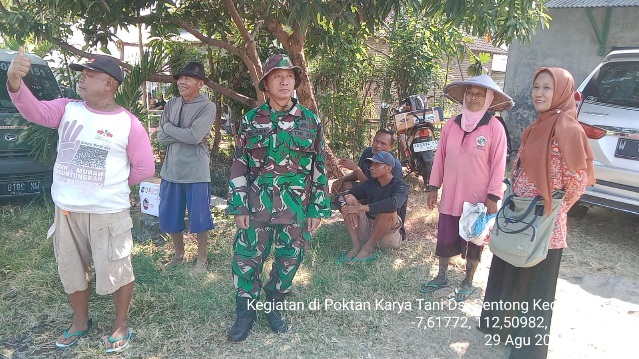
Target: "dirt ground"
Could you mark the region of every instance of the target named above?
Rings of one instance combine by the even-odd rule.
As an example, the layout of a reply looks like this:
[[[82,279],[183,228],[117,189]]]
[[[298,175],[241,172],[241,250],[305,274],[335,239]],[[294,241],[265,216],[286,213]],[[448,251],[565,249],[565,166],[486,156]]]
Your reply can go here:
[[[605,358],[639,358],[632,348],[639,326],[639,266],[637,253],[639,248],[639,217],[603,208],[592,207],[583,218],[568,218],[568,248],[564,250],[557,290],[551,332],[548,358],[564,359]],[[436,358],[508,358],[509,351],[506,346],[492,346],[488,337],[473,328],[465,331],[438,327],[430,329],[428,335],[431,340]],[[486,284],[492,255],[489,250],[485,250],[476,277],[476,285],[481,289],[468,300],[463,308],[436,313],[436,317],[464,314],[475,321],[481,312],[481,301]],[[412,193],[409,205],[410,220],[406,222],[413,240],[425,239],[435,243],[434,228],[421,219],[428,210],[422,207],[426,202],[426,193]],[[424,335],[414,328],[406,328],[397,337],[402,344],[398,353],[402,357],[409,356],[416,343],[427,345],[423,340]],[[463,270],[463,261],[457,261],[458,268]],[[442,351],[440,345],[448,344],[448,350]],[[441,301],[446,302],[446,298],[442,296]]]

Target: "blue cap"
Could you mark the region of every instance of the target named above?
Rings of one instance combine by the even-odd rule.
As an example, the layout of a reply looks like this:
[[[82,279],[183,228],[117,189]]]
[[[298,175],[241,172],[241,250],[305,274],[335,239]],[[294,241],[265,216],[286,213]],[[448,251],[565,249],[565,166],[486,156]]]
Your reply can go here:
[[[366,161],[369,161],[379,163],[383,163],[393,167],[395,166],[395,157],[391,154],[388,152],[383,151],[379,151],[371,157],[370,158],[366,158]]]

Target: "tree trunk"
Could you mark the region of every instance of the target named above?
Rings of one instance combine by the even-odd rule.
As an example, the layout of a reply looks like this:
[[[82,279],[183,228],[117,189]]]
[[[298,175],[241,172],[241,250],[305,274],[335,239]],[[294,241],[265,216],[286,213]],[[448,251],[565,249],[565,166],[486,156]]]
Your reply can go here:
[[[303,48],[304,42],[300,40],[298,36],[293,35],[289,37],[289,42],[284,44],[291,59],[294,64],[302,69],[302,74],[300,86],[296,89],[298,99],[301,104],[317,114],[318,114],[318,107],[308,75]],[[327,142],[325,140],[326,162],[327,174],[328,178],[338,178],[344,175],[343,174],[338,165],[338,158],[335,156]]]
[[[217,98],[215,102],[216,106],[216,113],[214,125],[215,130],[214,131],[214,135],[213,146],[211,150],[211,157],[219,151],[221,141],[221,137],[222,121],[221,122],[222,112],[221,107],[222,105],[221,96],[217,96]]]

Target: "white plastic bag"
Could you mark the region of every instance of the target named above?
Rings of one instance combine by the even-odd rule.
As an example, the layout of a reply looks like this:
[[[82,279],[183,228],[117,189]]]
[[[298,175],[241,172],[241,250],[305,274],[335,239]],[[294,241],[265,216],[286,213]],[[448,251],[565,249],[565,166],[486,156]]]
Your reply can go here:
[[[485,240],[489,234],[495,222],[495,215],[486,215],[487,207],[482,203],[478,203],[474,204],[469,202],[464,202],[463,207],[463,211],[459,223],[459,234],[463,239],[479,246],[485,245]]]

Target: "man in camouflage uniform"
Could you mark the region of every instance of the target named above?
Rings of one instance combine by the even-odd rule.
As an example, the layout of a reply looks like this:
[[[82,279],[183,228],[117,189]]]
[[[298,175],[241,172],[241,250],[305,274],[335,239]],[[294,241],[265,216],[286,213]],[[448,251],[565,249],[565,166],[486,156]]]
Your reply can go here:
[[[264,65],[264,75],[259,82],[259,88],[267,93],[268,100],[260,106],[249,111],[242,120],[237,133],[234,160],[231,170],[228,209],[229,213],[234,215],[238,230],[234,240],[234,254],[232,268],[237,295],[236,300],[236,320],[228,335],[228,341],[239,342],[246,339],[256,319],[255,303],[259,298],[262,285],[260,277],[264,263],[274,243],[274,259],[268,282],[264,286],[267,301],[274,310],[264,310],[270,327],[275,332],[286,332],[287,325],[280,311],[285,296],[290,290],[294,276],[301,263],[312,232],[318,227],[321,218],[330,216],[323,138],[321,122],[314,113],[300,105],[292,95],[301,80],[301,69],[293,65],[288,56],[279,54],[267,59]]]

